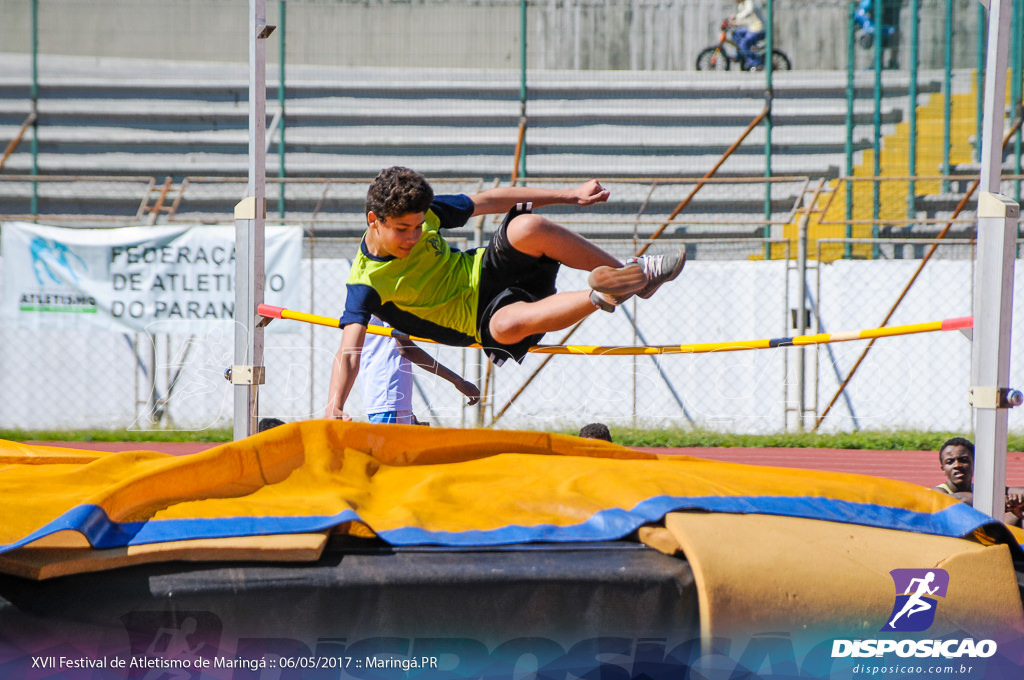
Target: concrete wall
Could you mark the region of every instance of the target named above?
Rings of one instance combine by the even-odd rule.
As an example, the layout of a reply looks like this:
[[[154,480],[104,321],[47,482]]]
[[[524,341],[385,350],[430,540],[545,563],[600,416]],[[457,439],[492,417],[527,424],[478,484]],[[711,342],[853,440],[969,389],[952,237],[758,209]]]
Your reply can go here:
[[[373,65],[378,66],[519,68],[520,59],[520,6],[518,0],[288,0],[285,20],[287,64]],[[714,41],[720,21],[733,10],[732,0],[531,0],[528,6],[527,60],[530,68],[692,70],[698,51]],[[243,0],[39,0],[40,50],[43,54],[243,62],[248,58],[244,35],[249,3]],[[796,69],[844,69],[847,61],[848,0],[775,0],[776,45],[790,55]],[[942,67],[945,18],[945,0],[920,0],[921,68]],[[954,0],[954,67],[969,68],[976,64],[979,3],[975,0]],[[27,52],[31,50],[29,0],[0,0],[0,52]],[[899,47],[901,65],[908,62],[911,10],[903,0],[900,21],[904,39]],[[268,62],[279,61],[280,31],[268,41]],[[281,24],[279,2],[267,1],[267,23]],[[869,65],[872,53],[857,47],[857,68]]]

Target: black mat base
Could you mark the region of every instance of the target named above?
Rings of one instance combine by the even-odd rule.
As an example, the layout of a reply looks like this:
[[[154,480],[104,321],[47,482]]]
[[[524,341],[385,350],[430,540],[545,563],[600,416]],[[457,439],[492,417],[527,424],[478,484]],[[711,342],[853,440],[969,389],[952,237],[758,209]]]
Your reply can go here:
[[[161,564],[36,582],[0,576],[0,678],[247,678],[403,678],[417,675],[434,678],[513,677],[517,668],[551,671],[538,677],[578,677],[595,668],[620,668],[623,674],[599,677],[655,677],[669,652],[688,655],[700,634],[696,587],[688,563],[632,542],[520,546],[488,550],[393,549],[365,540],[332,545],[318,563],[306,565],[257,563]],[[101,668],[39,668],[62,657],[106,663]],[[409,666],[412,659],[436,667]]]

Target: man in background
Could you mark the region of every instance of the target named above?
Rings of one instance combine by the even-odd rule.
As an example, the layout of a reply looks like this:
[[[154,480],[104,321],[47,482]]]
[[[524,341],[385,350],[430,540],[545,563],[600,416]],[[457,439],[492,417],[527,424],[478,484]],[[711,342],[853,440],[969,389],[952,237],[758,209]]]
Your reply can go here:
[[[940,447],[939,454],[940,466],[947,479],[933,489],[955,497],[960,500],[969,504],[973,504],[973,484],[974,446],[971,441],[963,437],[955,437],[948,440]],[[1024,513],[1024,487],[1007,487],[1006,494],[1005,511],[1002,519],[1005,524],[1021,527]]]

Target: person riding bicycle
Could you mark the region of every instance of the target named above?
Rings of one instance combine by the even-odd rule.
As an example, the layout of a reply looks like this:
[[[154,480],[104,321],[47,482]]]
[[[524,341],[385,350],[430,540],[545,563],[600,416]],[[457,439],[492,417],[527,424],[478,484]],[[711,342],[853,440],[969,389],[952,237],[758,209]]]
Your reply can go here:
[[[737,0],[737,6],[736,13],[728,19],[728,23],[734,28],[733,37],[742,61],[746,62],[748,66],[753,69],[759,68],[763,65],[764,59],[763,55],[755,52],[754,47],[757,43],[765,38],[765,23],[762,10],[754,0]]]
[[[882,48],[889,50],[888,68],[893,69],[898,68],[899,62],[899,35],[900,14],[902,3],[898,0],[880,0],[881,10],[881,23],[875,20],[874,11],[877,0],[859,0],[853,17],[855,26],[859,31],[858,42],[863,49],[873,49],[876,33],[880,35]]]

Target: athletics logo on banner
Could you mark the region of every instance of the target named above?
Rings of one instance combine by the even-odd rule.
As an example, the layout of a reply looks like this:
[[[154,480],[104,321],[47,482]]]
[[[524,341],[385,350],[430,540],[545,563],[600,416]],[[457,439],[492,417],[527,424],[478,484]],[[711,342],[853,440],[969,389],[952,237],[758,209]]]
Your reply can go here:
[[[921,632],[928,629],[934,621],[939,598],[945,598],[949,584],[949,573],[942,569],[895,569],[890,572],[893,579],[896,593],[894,606],[887,622],[881,631]]]
[[[235,227],[166,226],[83,229],[44,226],[30,223],[5,223],[2,230],[3,298],[0,302],[0,319],[17,326],[38,329],[95,329],[200,333],[226,329],[234,318]],[[266,292],[286,304],[298,304],[301,249],[301,227],[266,227],[265,238]]]

